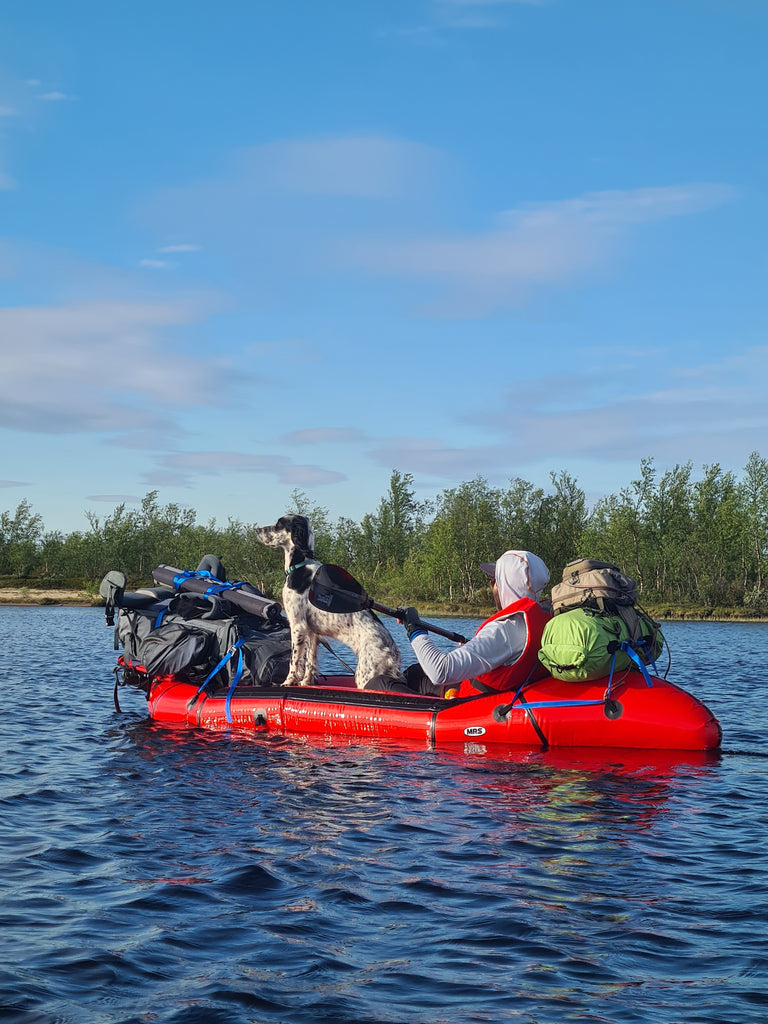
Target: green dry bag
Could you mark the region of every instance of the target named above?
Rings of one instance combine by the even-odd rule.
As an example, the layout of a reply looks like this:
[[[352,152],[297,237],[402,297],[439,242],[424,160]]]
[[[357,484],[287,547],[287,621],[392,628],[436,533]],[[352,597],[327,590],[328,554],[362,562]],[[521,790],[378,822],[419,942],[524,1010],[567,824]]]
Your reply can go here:
[[[608,615],[586,608],[578,608],[554,616],[545,626],[539,659],[554,678],[565,681],[585,681],[599,678],[609,675],[613,656],[612,643],[629,640],[629,629],[619,615]],[[630,667],[631,662],[625,651],[617,650],[615,669],[622,670]]]

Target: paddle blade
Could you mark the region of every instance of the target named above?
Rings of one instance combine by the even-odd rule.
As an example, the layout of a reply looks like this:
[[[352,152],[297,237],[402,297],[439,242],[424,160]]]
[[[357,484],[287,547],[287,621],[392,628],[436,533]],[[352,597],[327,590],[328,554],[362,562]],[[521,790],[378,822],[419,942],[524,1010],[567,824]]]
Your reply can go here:
[[[310,603],[316,607],[334,614],[348,614],[371,607],[371,601],[361,586],[348,571],[337,565],[324,564],[318,570],[314,577],[308,594]]]

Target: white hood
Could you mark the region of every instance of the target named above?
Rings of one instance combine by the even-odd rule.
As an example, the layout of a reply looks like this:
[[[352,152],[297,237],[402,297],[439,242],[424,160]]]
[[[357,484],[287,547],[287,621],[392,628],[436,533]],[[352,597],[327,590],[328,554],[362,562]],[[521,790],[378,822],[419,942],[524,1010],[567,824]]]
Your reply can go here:
[[[541,592],[549,581],[550,576],[549,571],[541,558],[530,552],[518,550],[509,550],[500,556],[495,563],[495,577],[502,609],[520,598],[528,598],[538,601]]]

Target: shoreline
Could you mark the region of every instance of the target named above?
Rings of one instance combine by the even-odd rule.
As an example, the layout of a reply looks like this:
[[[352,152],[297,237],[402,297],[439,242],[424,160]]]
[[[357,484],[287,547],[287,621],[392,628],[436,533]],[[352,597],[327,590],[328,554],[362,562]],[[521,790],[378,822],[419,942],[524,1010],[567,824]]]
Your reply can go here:
[[[81,589],[49,589],[30,587],[0,587],[0,607],[104,607],[104,602],[100,595]],[[650,617],[662,624],[666,622],[728,622],[761,623],[768,622],[768,615],[747,614],[741,609],[715,609],[697,608],[673,610],[664,605],[655,607],[643,607]],[[418,609],[426,621],[431,616],[445,618],[485,619],[495,611],[492,607],[460,610],[442,608],[425,604]]]
[[[46,606],[103,607],[104,603],[99,594],[93,594],[85,590],[67,589],[45,589],[30,587],[1,587],[0,592],[0,606]]]

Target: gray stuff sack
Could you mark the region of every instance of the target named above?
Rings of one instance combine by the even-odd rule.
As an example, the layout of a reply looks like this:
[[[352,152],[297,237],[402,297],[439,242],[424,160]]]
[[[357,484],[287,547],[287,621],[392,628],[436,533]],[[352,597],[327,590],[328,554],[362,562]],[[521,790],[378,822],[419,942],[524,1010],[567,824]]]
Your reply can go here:
[[[141,609],[120,609],[116,627],[116,649],[122,647],[127,666],[141,666],[151,675],[175,675],[193,683],[201,683],[237,641],[242,639],[243,669],[240,685],[265,686],[280,685],[287,676],[291,653],[290,630],[283,623],[270,623],[247,614],[217,618],[211,617],[200,601],[177,602],[174,596]],[[220,669],[222,685],[230,685],[237,671],[238,659],[232,656]]]

